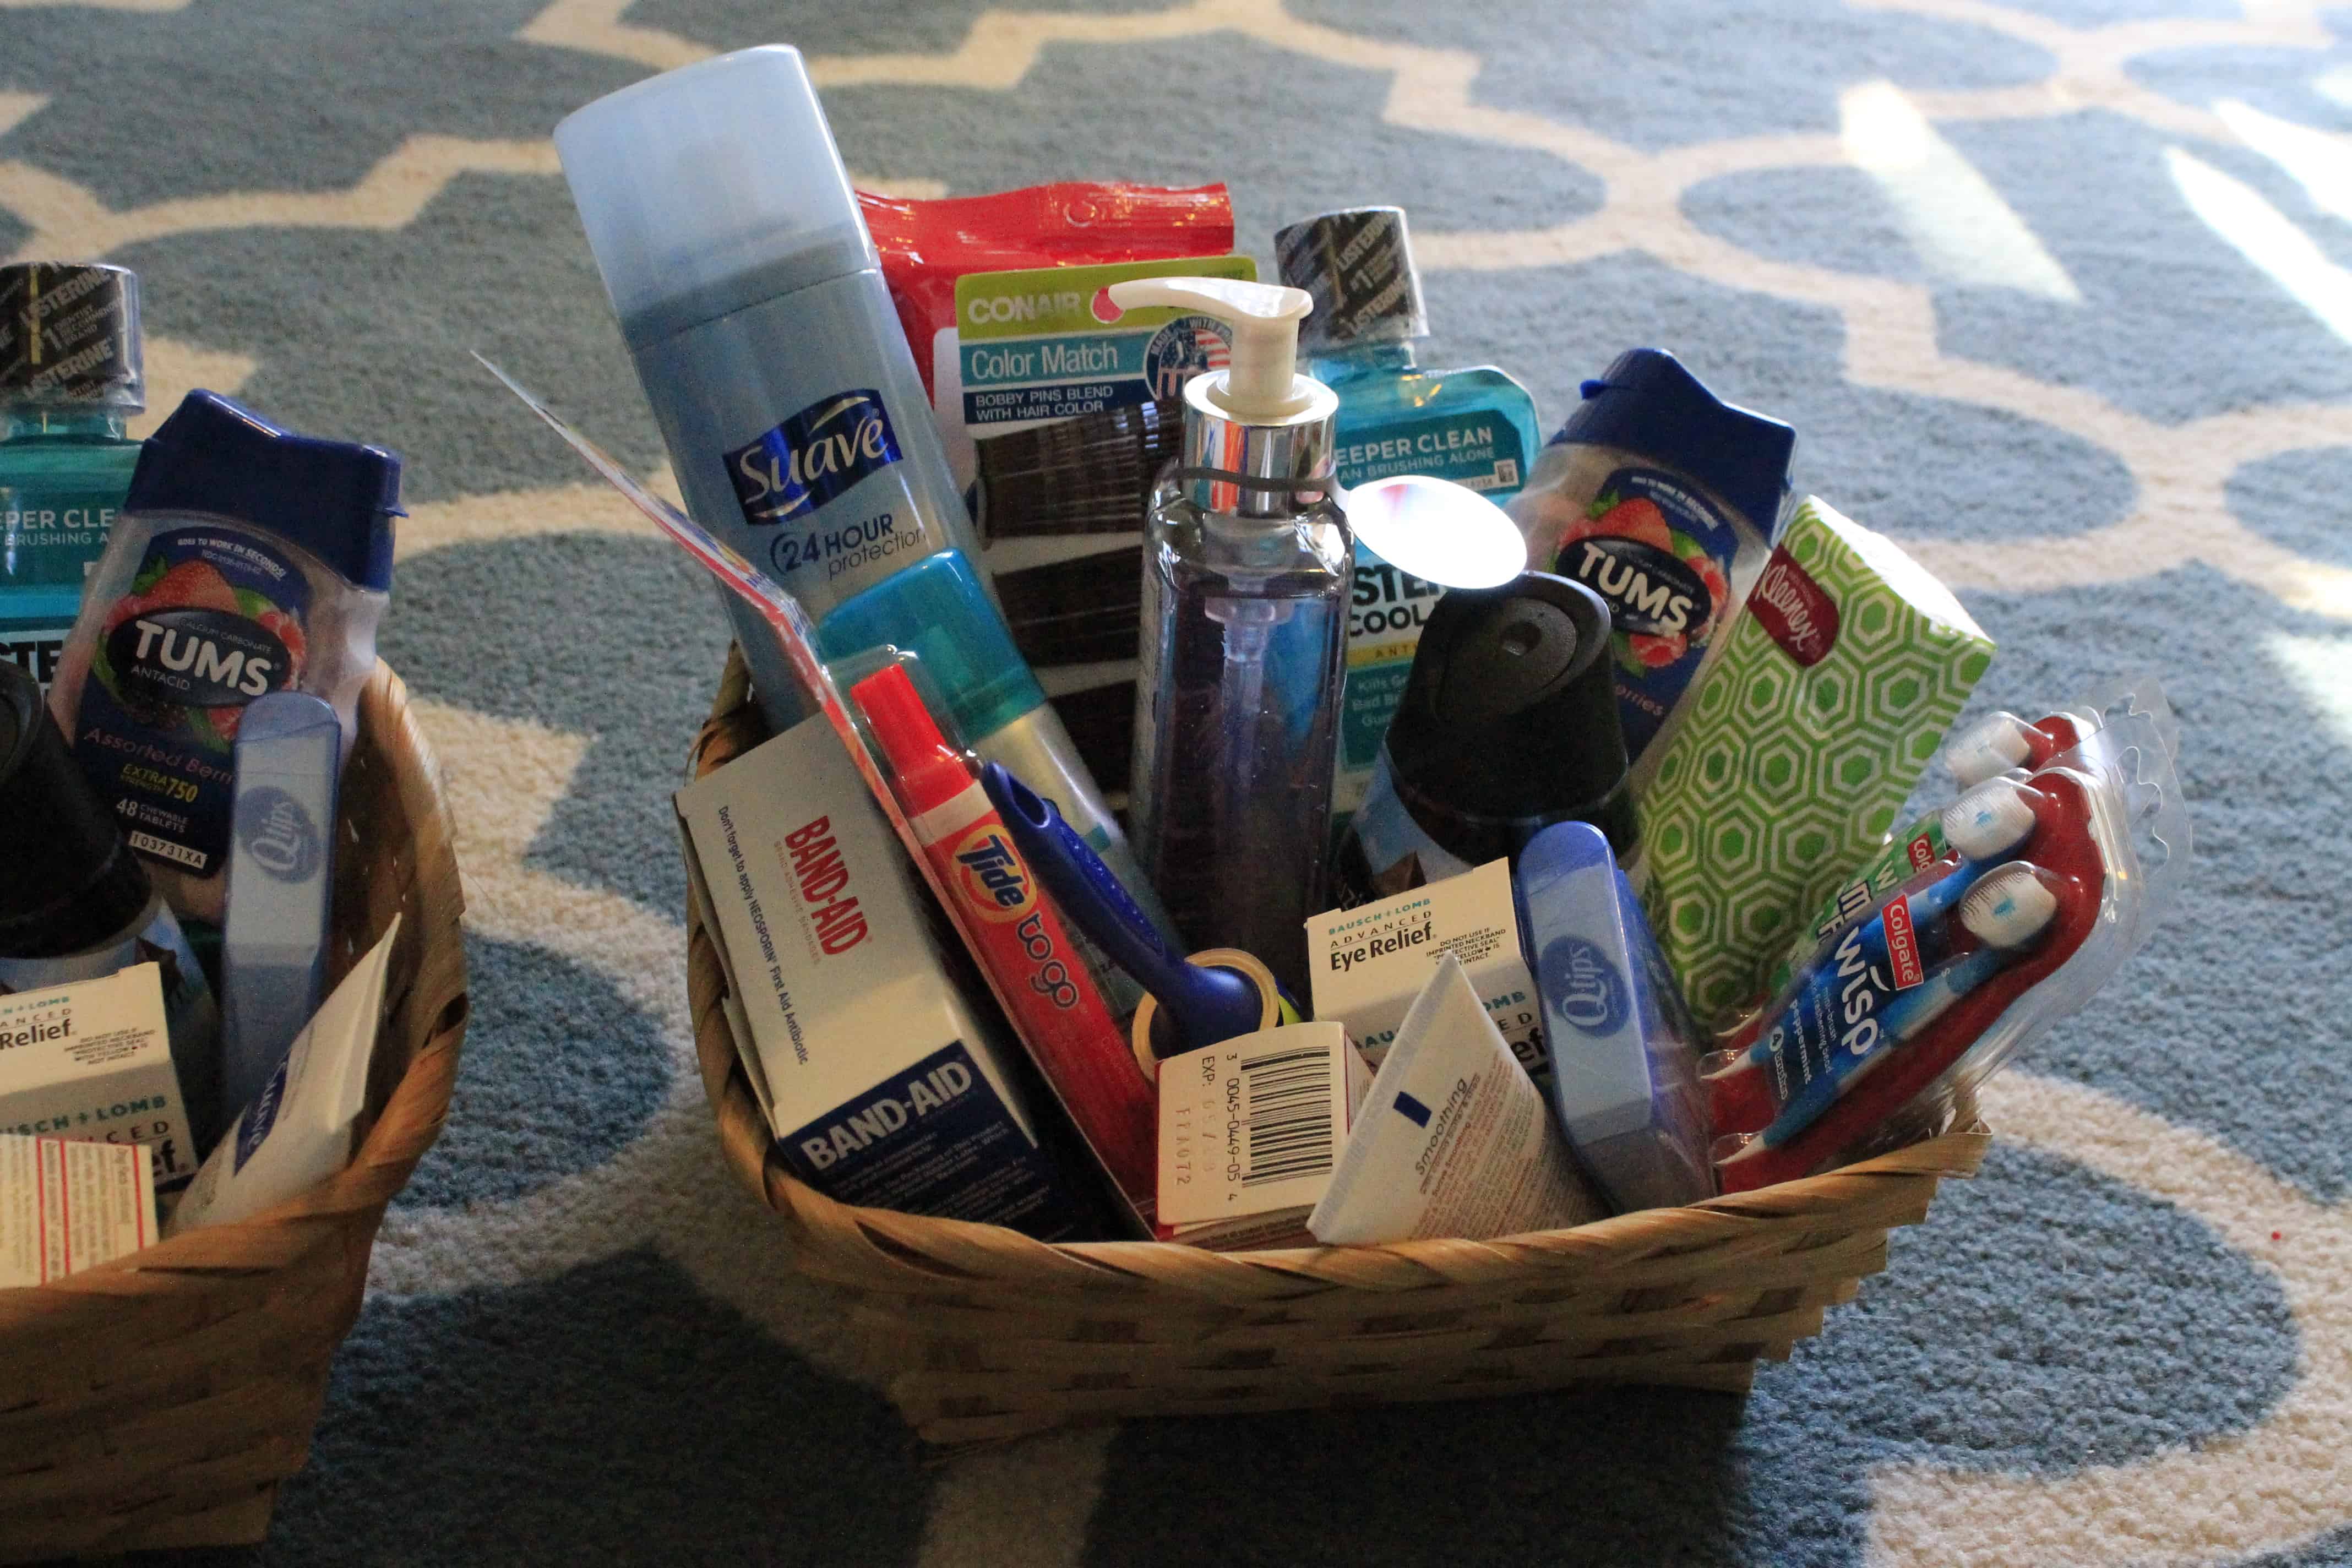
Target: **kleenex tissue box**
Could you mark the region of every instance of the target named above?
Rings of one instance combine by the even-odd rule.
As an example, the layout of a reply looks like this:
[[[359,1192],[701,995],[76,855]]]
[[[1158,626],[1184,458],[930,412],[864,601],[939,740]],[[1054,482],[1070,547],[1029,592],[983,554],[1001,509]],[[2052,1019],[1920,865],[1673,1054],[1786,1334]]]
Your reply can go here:
[[[1403,1018],[1445,953],[1458,956],[1475,990],[1522,1067],[1539,1079],[1545,1071],[1538,1009],[1523,953],[1508,863],[1498,859],[1470,871],[1355,908],[1328,912],[1307,921],[1315,1018],[1343,1023],[1374,1068],[1381,1063]]]
[[[1574,1153],[1617,1212],[1685,1205],[1714,1196],[1705,1115],[1696,1083],[1697,1036],[1638,903],[1600,830],[1580,821],[1545,828],[1520,854],[1517,882],[1544,1016],[1554,1103]]]
[[[690,784],[676,797],[698,904],[709,910],[732,996],[729,1016],[751,1047],[744,1060],[788,1168],[803,1182],[839,1202],[1005,1226],[1050,1241],[1089,1229],[1084,1209],[1015,1088],[1000,1039],[947,969],[928,921],[929,898],[838,738],[821,718],[802,723]]]

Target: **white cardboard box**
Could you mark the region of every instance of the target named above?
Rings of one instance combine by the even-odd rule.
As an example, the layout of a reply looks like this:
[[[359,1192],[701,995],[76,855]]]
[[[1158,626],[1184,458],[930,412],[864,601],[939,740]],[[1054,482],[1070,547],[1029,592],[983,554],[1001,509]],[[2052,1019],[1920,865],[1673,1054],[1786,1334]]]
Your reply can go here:
[[[1217,1249],[1309,1245],[1304,1224],[1335,1171],[1373,1076],[1342,1027],[1333,1023],[1309,1023],[1258,1031],[1159,1062],[1158,1218],[1162,1238]]]
[[[1083,1233],[1087,1205],[1048,1149],[1006,1066],[1006,1043],[956,984],[933,942],[926,893],[835,733],[819,718],[776,737],[677,792],[676,805],[735,1000],[756,1059],[746,1063],[785,1163],[803,1182],[844,1203],[1009,1226],[1046,1240]]]
[[[1343,1023],[1375,1068],[1383,1060],[1401,1023],[1444,954],[1460,958],[1474,989],[1520,1064],[1538,1080],[1549,1076],[1541,1037],[1539,999],[1525,962],[1508,863],[1498,858],[1473,870],[1355,908],[1327,912],[1307,921],[1315,1018]]]
[[[158,965],[149,962],[99,978],[0,995],[0,1133],[144,1145],[152,1155],[155,1191],[176,1194],[194,1177],[197,1161],[171,1054]]]

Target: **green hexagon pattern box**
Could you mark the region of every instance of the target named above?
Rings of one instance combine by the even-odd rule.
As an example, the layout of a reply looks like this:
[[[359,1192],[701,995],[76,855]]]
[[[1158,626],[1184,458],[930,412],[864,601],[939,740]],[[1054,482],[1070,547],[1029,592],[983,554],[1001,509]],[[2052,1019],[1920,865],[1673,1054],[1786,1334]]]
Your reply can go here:
[[[1715,1024],[1751,999],[1792,928],[1875,849],[1990,660],[1995,647],[1947,589],[1891,542],[1811,497],[1803,500],[1732,627],[1636,770],[1641,842],[1633,872],[1656,935],[1696,1015]]]

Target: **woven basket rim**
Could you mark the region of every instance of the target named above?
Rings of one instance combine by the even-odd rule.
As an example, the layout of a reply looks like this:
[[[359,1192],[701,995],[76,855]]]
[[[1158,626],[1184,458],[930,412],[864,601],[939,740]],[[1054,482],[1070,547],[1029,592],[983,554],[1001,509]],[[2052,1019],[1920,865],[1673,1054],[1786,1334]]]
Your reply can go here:
[[[428,1044],[413,1058],[350,1163],[299,1196],[241,1220],[201,1227],[43,1285],[0,1289],[0,1319],[21,1322],[48,1311],[86,1310],[89,1295],[131,1276],[181,1273],[264,1272],[249,1260],[257,1250],[254,1243],[277,1233],[315,1229],[323,1236],[354,1215],[383,1207],[402,1187],[440,1131],[450,1102],[467,1016],[463,952],[456,948],[457,994],[434,1020]],[[409,710],[405,683],[379,658],[360,700],[376,723],[397,725],[399,737],[378,733],[376,742],[404,773],[412,808],[422,807],[431,819],[418,826],[448,845],[456,840],[437,760]],[[444,868],[420,864],[418,877],[437,879],[419,900],[454,929],[464,902],[451,861],[446,887],[436,885]]]
[[[1650,1258],[1714,1242],[1759,1222],[1847,1211],[1889,1185],[1975,1175],[1990,1143],[1990,1131],[1967,1105],[1949,1131],[1885,1154],[1803,1178],[1682,1207],[1633,1211],[1572,1227],[1475,1241],[1438,1238],[1377,1245],[1225,1252],[1158,1241],[1042,1242],[1002,1226],[840,1204],[798,1180],[782,1163],[751,1091],[719,990],[725,986],[697,900],[688,899],[689,1001],[705,1079],[727,1162],[766,1205],[788,1219],[804,1255],[865,1279],[882,1263],[947,1286],[961,1277],[978,1283],[1031,1270],[1074,1279],[1198,1289],[1209,1294],[1248,1275],[1278,1277],[1305,1289],[1400,1289],[1506,1269]],[[730,647],[725,671],[690,760],[697,778],[724,764],[762,739],[740,650]],[[697,946],[714,953],[706,965],[693,962]],[[724,1060],[711,1046],[712,1032],[726,1047]],[[987,1265],[966,1275],[958,1262]]]

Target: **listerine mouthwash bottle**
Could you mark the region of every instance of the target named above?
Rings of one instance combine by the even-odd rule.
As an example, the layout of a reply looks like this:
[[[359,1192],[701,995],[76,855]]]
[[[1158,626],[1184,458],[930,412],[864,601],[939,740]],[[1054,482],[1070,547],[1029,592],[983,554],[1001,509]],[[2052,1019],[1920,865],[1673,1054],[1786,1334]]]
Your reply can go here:
[[[0,654],[25,667],[45,687],[52,680],[79,605],[84,579],[96,567],[129,486],[142,445],[125,435],[128,416],[144,407],[137,279],[125,268],[100,265],[35,262],[0,267]]]
[[[1534,401],[1518,381],[1494,366],[1431,371],[1418,366],[1412,340],[1429,333],[1402,208],[1361,207],[1324,214],[1278,231],[1275,241],[1283,281],[1313,294],[1316,308],[1301,325],[1308,372],[1338,394],[1337,476],[1343,488],[1405,473],[1452,479],[1503,503],[1517,491],[1542,443]],[[1423,626],[1442,588],[1400,571],[1358,542],[1332,813],[1336,828],[1361,804],[1386,731],[1402,696]]]

